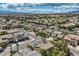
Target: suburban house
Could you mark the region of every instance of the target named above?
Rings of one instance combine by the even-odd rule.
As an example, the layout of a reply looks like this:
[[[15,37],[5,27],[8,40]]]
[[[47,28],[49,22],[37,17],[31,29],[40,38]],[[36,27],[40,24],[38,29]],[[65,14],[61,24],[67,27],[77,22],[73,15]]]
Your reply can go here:
[[[70,45],[75,45],[76,47],[79,43],[79,36],[77,35],[71,34],[69,34],[65,36],[64,39],[70,42]]]

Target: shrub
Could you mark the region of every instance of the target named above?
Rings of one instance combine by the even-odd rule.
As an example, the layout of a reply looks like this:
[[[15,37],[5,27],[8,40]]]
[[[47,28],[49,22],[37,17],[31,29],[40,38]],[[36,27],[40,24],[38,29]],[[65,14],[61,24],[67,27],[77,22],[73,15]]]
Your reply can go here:
[[[2,31],[1,33],[0,31],[0,35],[4,35],[8,34],[7,31]]]
[[[29,45],[27,45],[27,48],[31,48],[29,49],[33,50],[33,46]]]

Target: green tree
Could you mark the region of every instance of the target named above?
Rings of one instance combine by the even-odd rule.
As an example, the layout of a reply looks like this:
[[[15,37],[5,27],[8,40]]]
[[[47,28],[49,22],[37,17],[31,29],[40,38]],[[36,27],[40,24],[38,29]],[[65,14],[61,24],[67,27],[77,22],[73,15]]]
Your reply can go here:
[[[46,56],[46,50],[42,49],[40,49],[40,53],[44,56]]]
[[[62,39],[58,40],[54,40],[50,42],[56,47],[53,51],[53,52],[56,56],[56,53],[58,54],[57,55],[67,55],[69,54],[69,50],[68,46],[67,41],[63,40],[65,39]],[[62,51],[63,51],[64,54],[62,54],[61,50]],[[57,52],[55,51],[59,51]],[[61,54],[59,54],[59,53],[60,53]]]

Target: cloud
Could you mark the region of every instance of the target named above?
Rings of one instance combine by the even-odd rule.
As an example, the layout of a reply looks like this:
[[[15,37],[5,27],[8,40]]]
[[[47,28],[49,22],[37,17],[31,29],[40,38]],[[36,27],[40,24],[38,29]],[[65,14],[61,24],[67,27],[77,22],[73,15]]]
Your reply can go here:
[[[29,13],[27,12],[32,13],[66,13],[79,10],[79,4],[77,3],[72,3],[66,4],[68,3],[63,4],[61,3],[58,7],[58,5],[54,3],[55,4],[51,3],[53,4],[47,4],[33,3],[34,4],[26,3],[0,3],[0,10],[4,10],[4,13],[6,9],[8,11],[20,12]]]

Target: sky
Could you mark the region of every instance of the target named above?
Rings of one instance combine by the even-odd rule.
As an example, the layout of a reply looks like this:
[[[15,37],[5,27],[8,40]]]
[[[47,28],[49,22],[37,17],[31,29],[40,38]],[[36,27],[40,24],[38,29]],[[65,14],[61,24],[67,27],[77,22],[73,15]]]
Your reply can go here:
[[[79,13],[79,3],[0,3],[0,14],[47,14],[60,13]]]

